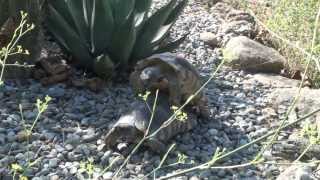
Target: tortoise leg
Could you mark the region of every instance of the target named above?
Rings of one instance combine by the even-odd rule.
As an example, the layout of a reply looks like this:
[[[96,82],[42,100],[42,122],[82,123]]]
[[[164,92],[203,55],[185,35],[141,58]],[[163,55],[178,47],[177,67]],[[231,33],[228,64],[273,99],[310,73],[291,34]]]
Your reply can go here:
[[[160,141],[154,138],[152,138],[148,140],[145,143],[145,145],[151,149],[152,151],[157,153],[162,154],[166,152],[166,145]]]
[[[199,101],[197,101],[197,103],[195,105],[196,111],[198,115],[199,113],[199,116],[206,119],[210,119],[211,115],[210,114],[210,110],[208,106],[207,99],[205,97],[201,97]]]
[[[171,105],[180,106],[181,104],[182,96],[180,88],[180,86],[174,83],[177,83],[177,81],[172,80],[174,81],[169,81],[169,89],[170,101]]]

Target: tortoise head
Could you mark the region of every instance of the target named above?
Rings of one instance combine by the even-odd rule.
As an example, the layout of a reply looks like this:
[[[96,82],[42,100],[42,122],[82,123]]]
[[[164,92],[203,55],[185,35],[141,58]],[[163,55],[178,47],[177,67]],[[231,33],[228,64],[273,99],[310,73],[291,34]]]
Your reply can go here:
[[[117,151],[126,151],[129,146],[137,143],[141,140],[143,136],[143,132],[140,131],[135,125],[133,121],[132,116],[128,115],[123,115],[125,116],[121,116],[117,123],[114,126],[107,135],[105,139],[105,143],[107,147],[113,149]]]
[[[142,71],[140,75],[140,78],[142,82],[146,89],[158,89],[163,90],[168,88],[168,80],[165,76],[160,67],[156,66],[152,66],[144,69]]]

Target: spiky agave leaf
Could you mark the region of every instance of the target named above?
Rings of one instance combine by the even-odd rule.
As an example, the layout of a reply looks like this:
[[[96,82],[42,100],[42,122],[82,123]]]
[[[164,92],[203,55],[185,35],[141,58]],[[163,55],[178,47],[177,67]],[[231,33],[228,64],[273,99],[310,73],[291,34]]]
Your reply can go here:
[[[179,47],[185,40],[189,34],[188,32],[187,34],[186,34],[182,37],[173,41],[174,42],[169,42],[168,44],[156,46],[153,50],[154,54],[164,53],[165,52],[169,52]]]
[[[160,46],[167,37],[168,39],[169,32],[175,22],[176,22],[177,18],[181,13],[187,3],[187,0],[178,1],[178,5],[176,0],[171,0],[168,4],[157,11],[151,17],[147,19],[138,37],[133,53],[131,60],[135,62],[141,59],[149,56],[153,54],[159,50]],[[177,44],[186,38],[183,37],[179,40],[175,41],[170,47],[177,47],[172,45]],[[170,48],[164,48],[167,49],[172,49]]]
[[[52,33],[62,46],[72,54],[82,66],[86,67],[90,69],[92,68],[93,62],[93,58],[90,53],[89,49],[86,44],[85,40],[81,38],[67,21],[54,7],[49,4],[48,11],[49,11],[49,15],[47,20],[48,22],[48,27]]]
[[[94,59],[98,56],[103,55],[108,55],[109,59],[113,61],[113,66],[125,66],[134,64],[138,60],[149,56],[156,52],[167,50],[178,46],[185,38],[185,36],[171,43],[164,45],[163,41],[169,36],[169,32],[174,23],[186,4],[187,0],[177,1],[179,0],[171,0],[168,4],[161,8],[149,17],[148,14],[152,0],[57,0],[49,2],[53,16],[48,19],[51,24],[49,27],[60,43],[76,57],[85,68],[92,68]]]
[[[48,3],[50,15],[48,17],[48,25],[49,29],[59,42],[61,44],[78,60],[80,65],[85,68],[92,69],[93,63],[93,59],[104,52],[110,39],[111,39],[113,27],[113,19],[109,2],[105,0],[55,0]]]
[[[93,68],[95,73],[100,77],[106,80],[107,80],[111,78],[115,68],[114,64],[108,55],[105,54],[105,55],[98,56],[94,61],[94,68]]]
[[[108,0],[92,0],[94,3],[91,20],[91,24],[90,28],[91,34],[91,40],[92,52],[94,56],[96,56],[102,54],[111,43],[110,42],[112,38],[112,34],[114,30],[114,20],[110,3]]]
[[[176,21],[178,17],[183,10],[187,3],[187,0],[183,0],[174,8],[166,20],[166,21],[158,31],[156,35],[154,37],[151,42],[151,46],[154,47],[154,46],[159,44],[160,43],[165,39],[167,38],[170,31],[170,30]]]
[[[48,4],[49,8],[52,8],[56,10],[59,14],[70,26],[70,27],[74,28],[75,31],[76,25],[74,21],[79,19],[73,19],[73,17],[70,11],[66,1],[64,0],[55,0],[53,1],[49,1]],[[50,9],[48,9],[48,10],[50,14]],[[50,18],[50,15],[52,15],[51,13],[48,17]]]
[[[139,59],[149,56],[152,54],[152,47],[150,47],[151,42],[153,38],[164,23],[165,23],[177,0],[171,0],[168,4],[161,8],[157,11],[149,18],[147,19],[138,36],[135,45],[132,56],[134,56],[132,58],[136,60]]]
[[[135,26],[138,32],[144,24],[147,18],[148,14],[150,10],[152,0],[137,0],[135,4],[135,16],[134,20],[135,22]]]
[[[115,20],[115,23],[119,26],[123,25],[123,24],[127,23],[128,20],[132,14],[134,10],[135,6],[135,0],[109,0],[111,4],[112,8],[113,15]],[[138,1],[140,0],[136,0]]]
[[[59,7],[55,7],[56,10],[62,13],[60,13],[68,22],[69,20],[70,27],[74,29],[77,33],[80,38],[83,39],[84,42],[89,43],[90,37],[89,29],[84,17],[85,17],[85,9],[87,9],[83,6],[87,4],[83,2],[85,1],[83,0],[77,0],[79,1],[71,0],[67,0],[66,2],[65,0],[65,5],[61,4]],[[59,9],[57,9],[62,7],[60,6],[67,6],[65,10]],[[70,14],[70,18],[65,16],[69,14]],[[63,3],[62,1],[58,1],[56,2]]]
[[[132,53],[132,51],[134,47],[136,39],[136,31],[133,20],[134,18],[133,13],[123,25],[119,26],[115,29],[111,43],[112,45],[109,49],[109,54],[113,60],[116,60],[118,65],[121,66],[127,66],[129,60]]]

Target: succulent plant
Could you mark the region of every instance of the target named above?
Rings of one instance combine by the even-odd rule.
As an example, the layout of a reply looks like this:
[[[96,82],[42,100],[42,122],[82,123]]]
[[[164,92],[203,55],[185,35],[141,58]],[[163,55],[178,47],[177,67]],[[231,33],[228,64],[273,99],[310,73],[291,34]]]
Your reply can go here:
[[[49,30],[60,44],[73,56],[80,66],[95,71],[96,74],[105,76],[112,73],[100,71],[112,71],[115,69],[126,69],[141,59],[148,57],[155,53],[159,53],[172,50],[181,44],[181,42],[185,39],[186,35],[170,43],[165,43],[169,36],[170,29],[178,18],[187,2],[187,0],[172,0],[154,13],[150,15],[151,6],[152,0],[56,0],[48,1],[48,18],[47,22]]]

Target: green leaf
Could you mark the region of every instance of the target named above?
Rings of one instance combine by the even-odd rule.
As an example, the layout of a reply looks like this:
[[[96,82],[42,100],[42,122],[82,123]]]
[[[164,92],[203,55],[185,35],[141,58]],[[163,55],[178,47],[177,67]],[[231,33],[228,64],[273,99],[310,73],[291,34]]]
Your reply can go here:
[[[172,11],[166,21],[165,24],[166,25],[174,23],[182,12],[186,5],[187,5],[188,1],[189,0],[184,0],[180,2],[179,3]]]
[[[90,27],[91,23],[91,18],[93,6],[93,4],[92,0],[82,0],[83,11],[85,20],[87,27]]]
[[[86,40],[86,43],[90,44],[89,43],[89,26],[88,26],[84,17],[84,12],[83,1],[79,0],[68,0],[66,1],[68,9],[70,13],[76,28],[75,30],[76,30],[78,34],[81,38]],[[62,11],[60,14],[64,14],[66,12]]]
[[[186,0],[184,0],[180,2],[179,3],[172,11],[166,21],[164,25],[160,28],[155,36],[152,40],[152,46],[159,43],[164,40],[167,36],[169,34],[170,30],[176,21],[178,17],[182,12],[188,1]]]
[[[167,5],[161,8],[156,12],[148,19],[147,20],[142,29],[141,32],[138,37],[133,52],[133,59],[140,59],[150,55],[151,49],[149,48],[143,48],[150,46],[152,41],[154,37],[158,32],[161,27],[166,21],[171,12],[174,8],[175,3],[176,5],[176,0],[171,0]]]
[[[135,27],[139,29],[144,23],[147,18],[148,13],[150,9],[152,0],[137,0],[135,6],[135,20],[134,18],[135,23]]]
[[[48,17],[48,28],[59,41],[79,62],[83,67],[92,68],[93,62],[92,63],[92,58],[85,43],[70,26],[60,14],[51,6],[49,6],[49,13],[50,13]]]
[[[110,43],[114,27],[114,23],[112,15],[111,8],[109,1],[105,0],[91,0],[95,3],[93,3],[93,7],[91,25],[91,35],[92,51],[94,55],[100,55],[107,47],[108,43]]]
[[[153,54],[163,53],[165,52],[169,52],[179,47],[180,44],[183,43],[183,42],[189,34],[188,32],[187,34],[186,34],[182,37],[174,41],[169,43],[166,45],[162,47],[158,47],[154,49]]]
[[[76,25],[68,8],[68,6],[64,0],[53,0],[51,1],[47,1],[49,6],[52,6],[65,20],[71,27],[76,27]]]
[[[130,18],[132,13],[133,13],[135,6],[135,0],[110,0],[110,2],[112,6],[113,10],[113,14],[114,20],[116,25],[120,26],[126,23],[126,21]],[[136,0],[139,1],[141,0]]]
[[[161,29],[160,27],[157,33],[154,37],[151,42],[152,45],[150,46],[153,46],[160,43],[160,42],[166,38],[170,31],[170,28],[171,30],[173,24],[169,24],[169,25],[162,26]]]
[[[136,40],[136,31],[134,25],[134,16],[132,15],[128,21],[126,23],[121,26],[117,27],[114,32],[112,39],[112,45],[109,49],[109,54],[114,61],[116,61],[122,65],[127,65],[129,59]]]

